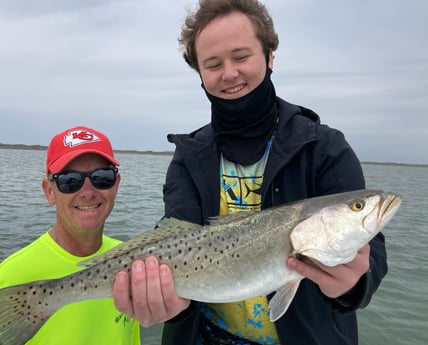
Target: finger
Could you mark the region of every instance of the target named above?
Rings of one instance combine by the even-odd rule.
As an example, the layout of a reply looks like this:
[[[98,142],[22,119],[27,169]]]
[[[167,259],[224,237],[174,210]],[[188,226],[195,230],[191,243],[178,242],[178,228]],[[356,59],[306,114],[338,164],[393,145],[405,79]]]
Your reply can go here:
[[[166,316],[168,319],[175,316],[180,312],[189,306],[191,300],[181,298],[177,295],[174,284],[172,273],[170,269],[167,265],[160,265],[160,275],[162,290],[162,294],[164,299],[164,303],[166,311]]]
[[[319,282],[323,280],[327,274],[327,273],[322,270],[321,269],[321,268],[316,265],[306,263],[301,261],[294,257],[288,257],[286,262],[289,267],[294,270],[301,275],[319,284]]]
[[[345,275],[349,269],[347,265],[345,264],[341,264],[334,266],[329,266],[325,265],[318,261],[314,259],[313,261],[316,266],[318,269],[332,277],[339,277]]]
[[[164,304],[166,308],[166,310],[168,306],[173,304],[176,300],[178,296],[176,294],[173,281],[172,275],[170,270],[168,266],[166,265],[161,265],[160,268],[160,278],[162,290],[162,294],[164,299]]]
[[[126,314],[127,316],[132,317],[134,313],[132,303],[130,296],[129,285],[129,277],[127,272],[121,271],[116,276],[113,286],[113,293],[114,303],[117,309],[122,312]]]
[[[367,244],[358,251],[356,257],[350,262],[345,265],[354,272],[358,277],[358,278],[369,270],[370,266],[370,246]]]
[[[361,253],[365,253],[364,254],[366,253],[369,254],[370,252],[370,246],[371,245],[367,244],[365,245],[357,252]]]
[[[348,269],[354,273],[355,275],[360,276],[365,273],[369,270],[369,266],[370,260],[369,261],[370,251],[370,246],[367,244],[361,248],[357,253],[355,257],[350,261],[341,265],[335,266],[338,267],[343,267]],[[328,267],[324,270],[328,271]],[[335,267],[331,268],[334,269]]]
[[[132,264],[132,268],[131,283],[132,291],[133,317],[139,320],[142,325],[146,327],[151,324],[146,324],[151,317],[150,310],[148,306],[147,295],[147,287],[146,266],[143,260],[137,260]]]
[[[164,298],[162,293],[162,289],[160,277],[159,264],[158,260],[154,257],[150,257],[146,259],[147,288],[147,301],[151,316],[153,322],[159,322],[165,318],[166,311],[164,302]]]
[[[364,246],[358,251],[357,256],[368,263],[369,263],[370,259],[370,253],[371,249],[369,244],[367,244]]]
[[[337,266],[333,267],[327,267],[328,273],[320,268],[316,268],[312,265],[308,265],[296,259],[296,258],[291,257],[287,259],[287,265],[294,270],[309,279],[313,281],[319,287],[323,294],[331,298],[335,298],[343,293],[349,289],[349,285],[345,283],[340,280],[346,275],[347,268],[342,265]]]

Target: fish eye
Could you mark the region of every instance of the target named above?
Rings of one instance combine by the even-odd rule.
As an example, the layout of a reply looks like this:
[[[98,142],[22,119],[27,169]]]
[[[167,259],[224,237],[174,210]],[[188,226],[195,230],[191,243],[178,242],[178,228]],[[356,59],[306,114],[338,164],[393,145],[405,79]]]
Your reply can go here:
[[[353,202],[351,206],[351,209],[354,211],[361,211],[365,206],[365,202],[360,200]]]

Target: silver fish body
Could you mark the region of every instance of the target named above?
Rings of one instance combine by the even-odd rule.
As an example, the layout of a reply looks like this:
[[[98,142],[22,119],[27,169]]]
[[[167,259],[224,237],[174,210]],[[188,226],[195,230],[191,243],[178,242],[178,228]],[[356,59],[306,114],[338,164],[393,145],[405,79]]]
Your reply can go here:
[[[392,193],[384,195],[382,191],[370,190],[357,191],[307,199],[255,212],[243,212],[210,219],[210,225],[203,226],[175,219],[163,219],[158,224],[158,228],[144,233],[138,237],[126,242],[99,256],[81,263],[84,269],[76,273],[59,279],[34,282],[0,290],[0,345],[19,345],[30,339],[50,316],[63,305],[83,300],[111,297],[114,277],[121,270],[129,270],[133,261],[153,255],[172,269],[176,291],[180,296],[208,303],[223,303],[237,301],[276,292],[269,304],[271,320],[276,320],[285,313],[296,292],[302,277],[285,265],[286,256],[303,255],[317,260],[326,265],[333,266],[351,261],[359,249],[371,240],[395,214],[401,203],[401,197]]]

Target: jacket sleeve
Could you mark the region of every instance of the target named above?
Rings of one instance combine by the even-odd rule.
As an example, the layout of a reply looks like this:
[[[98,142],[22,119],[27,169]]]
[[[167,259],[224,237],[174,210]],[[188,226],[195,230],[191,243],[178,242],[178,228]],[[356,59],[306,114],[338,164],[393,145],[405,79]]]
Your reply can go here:
[[[172,217],[192,222],[192,223],[203,224],[200,197],[194,182],[179,151],[176,150],[173,158],[167,170],[165,183],[163,187],[163,197],[165,210],[164,215],[166,217]]]
[[[351,191],[365,188],[365,181],[361,165],[355,153],[345,139],[343,134],[339,131],[324,126],[325,131],[315,149],[318,150],[314,157],[321,157],[316,166],[316,178],[317,194],[321,195]],[[330,299],[326,298],[329,304],[335,309],[342,312],[351,311],[367,306],[370,301],[373,294],[377,289],[388,270],[384,235],[380,232],[370,243],[370,266],[368,272],[362,276],[359,281],[350,292],[336,299]]]

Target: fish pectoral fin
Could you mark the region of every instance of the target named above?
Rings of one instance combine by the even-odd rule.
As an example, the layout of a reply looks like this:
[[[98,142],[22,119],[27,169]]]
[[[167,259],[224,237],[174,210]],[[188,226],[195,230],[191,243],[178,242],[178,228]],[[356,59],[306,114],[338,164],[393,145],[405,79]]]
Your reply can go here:
[[[270,313],[270,320],[273,322],[277,320],[284,315],[291,303],[295,295],[300,284],[301,279],[297,279],[289,281],[286,285],[277,290],[275,294],[272,298],[269,303]]]

